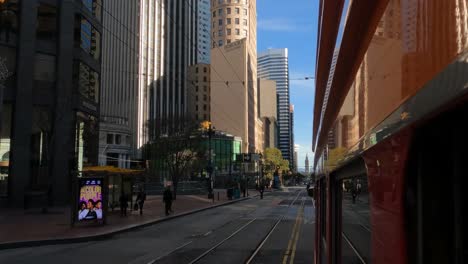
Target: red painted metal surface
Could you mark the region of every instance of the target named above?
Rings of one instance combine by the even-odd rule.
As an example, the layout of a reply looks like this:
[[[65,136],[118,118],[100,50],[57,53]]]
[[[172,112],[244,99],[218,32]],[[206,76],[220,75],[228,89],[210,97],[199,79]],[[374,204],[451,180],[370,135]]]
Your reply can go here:
[[[411,131],[407,129],[382,142],[365,152],[363,156],[368,171],[369,191],[371,195],[370,203],[371,209],[372,249],[372,263],[377,264],[407,263],[406,245],[404,219],[404,186],[407,160],[411,137]]]

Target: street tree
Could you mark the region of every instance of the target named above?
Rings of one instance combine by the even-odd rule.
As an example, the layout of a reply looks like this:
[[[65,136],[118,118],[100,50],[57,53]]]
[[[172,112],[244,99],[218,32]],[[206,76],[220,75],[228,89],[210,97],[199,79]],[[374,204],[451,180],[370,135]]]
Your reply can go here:
[[[179,182],[183,176],[188,174],[189,171],[200,157],[201,147],[201,133],[198,124],[191,120],[174,120],[170,121],[166,120],[158,124],[156,119],[153,124],[148,128],[152,131],[151,141],[143,147],[144,159],[149,160],[150,166],[153,170],[166,171],[172,182],[174,191],[174,200],[176,199],[178,186]],[[183,124],[173,124],[178,121]]]
[[[277,170],[281,172],[285,173],[290,170],[289,169],[289,162],[290,161],[283,159],[282,154],[280,150],[276,148],[267,148],[264,152],[264,156],[263,154],[264,160],[265,172],[268,178],[272,178],[274,172]]]

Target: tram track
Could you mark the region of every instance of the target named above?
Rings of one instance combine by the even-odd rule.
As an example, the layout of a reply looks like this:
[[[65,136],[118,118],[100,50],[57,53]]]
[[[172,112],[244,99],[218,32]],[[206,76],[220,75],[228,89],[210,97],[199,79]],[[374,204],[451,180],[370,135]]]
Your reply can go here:
[[[215,244],[208,249],[200,253],[195,257],[187,262],[189,264],[193,264],[201,262],[206,258],[212,254],[216,254],[216,250],[230,241],[239,236],[241,233],[254,224],[260,220],[256,217],[255,217],[247,222],[228,234],[220,241]],[[246,258],[243,262],[248,263],[252,263],[257,255],[261,250],[263,246],[268,240],[275,231],[278,226],[285,218],[287,213],[285,213],[275,220],[271,227],[267,231],[265,235],[261,237],[260,241]],[[164,258],[177,253],[177,251],[181,250],[192,244],[196,244],[196,241],[191,241],[160,257],[148,263],[157,263]],[[293,206],[301,196],[304,191],[300,190],[288,195],[288,197],[294,197],[291,202],[286,206],[289,208]],[[248,214],[243,216],[246,217],[255,211],[253,211]],[[304,201],[303,203],[299,206],[304,206]]]

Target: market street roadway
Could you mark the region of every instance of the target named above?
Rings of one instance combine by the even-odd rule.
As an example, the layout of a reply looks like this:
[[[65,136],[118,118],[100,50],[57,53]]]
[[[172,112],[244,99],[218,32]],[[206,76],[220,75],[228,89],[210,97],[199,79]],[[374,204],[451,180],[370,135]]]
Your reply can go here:
[[[304,188],[288,188],[283,191],[266,194],[263,200],[256,197],[249,200],[208,210],[198,213],[174,219],[130,232],[120,234],[106,240],[82,243],[4,250],[0,251],[0,263],[58,263],[63,264],[80,263],[129,263],[133,264],[142,263],[224,263],[313,263],[314,233],[315,218],[312,199],[308,197]]]

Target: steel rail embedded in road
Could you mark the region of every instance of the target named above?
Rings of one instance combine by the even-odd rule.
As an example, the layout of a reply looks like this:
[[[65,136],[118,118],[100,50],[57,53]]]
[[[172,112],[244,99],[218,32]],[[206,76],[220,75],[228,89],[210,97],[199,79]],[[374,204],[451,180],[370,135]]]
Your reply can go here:
[[[264,238],[259,244],[245,263],[248,264],[250,264],[254,259],[263,246],[269,238],[272,235],[276,228],[284,218],[285,217],[284,215],[279,219],[277,221],[270,230]],[[299,191],[296,197],[292,202],[292,203],[287,206],[290,207],[296,202],[300,195],[303,191]],[[303,201],[302,206],[304,203]]]
[[[273,227],[270,230],[261,242],[257,247],[250,257],[249,258],[245,263],[248,264],[252,263],[251,262],[255,257],[261,249],[271,235],[282,220],[284,217],[284,216],[277,220],[277,221]]]
[[[233,233],[229,236],[206,251],[190,262],[189,264],[193,264],[204,258],[206,256],[220,246],[233,237],[248,226],[249,225],[257,219],[255,218],[254,218],[244,225],[238,229]]]

